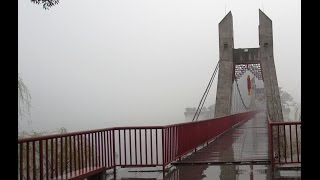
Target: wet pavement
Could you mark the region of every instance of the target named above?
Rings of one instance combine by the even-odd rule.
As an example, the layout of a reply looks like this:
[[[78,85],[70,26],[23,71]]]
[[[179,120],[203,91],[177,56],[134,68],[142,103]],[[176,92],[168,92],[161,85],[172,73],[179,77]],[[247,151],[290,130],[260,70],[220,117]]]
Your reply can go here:
[[[244,162],[269,161],[268,150],[268,124],[265,113],[259,113],[249,120],[238,126],[230,130],[219,137],[214,141],[207,146],[203,148],[177,163],[187,164],[202,163],[217,163],[240,162]]]
[[[154,180],[214,180],[277,180],[284,179],[291,180],[295,179],[300,180],[301,178],[301,173],[300,168],[284,169],[284,170],[274,167],[270,165],[201,165],[186,165],[172,166],[169,172],[165,174],[165,178],[163,178],[163,174],[160,168],[154,168],[144,169],[144,172],[138,172],[142,169],[137,169],[132,168],[128,169],[118,169],[117,175],[116,179],[123,180],[138,180],[136,179]],[[112,180],[114,179],[111,173],[105,180]],[[151,172],[145,172],[146,171],[153,171]]]
[[[256,116],[223,134],[211,143],[194,153],[179,161],[171,163],[173,164],[163,178],[163,172],[161,171],[162,167],[144,168],[121,168],[117,169],[117,179],[125,180],[134,179],[148,179],[189,180],[215,179],[228,180],[251,180],[288,179],[300,179],[301,175],[300,168],[287,169],[280,169],[269,164],[268,147],[268,124],[264,113],[258,113]],[[112,174],[105,179],[114,179]]]

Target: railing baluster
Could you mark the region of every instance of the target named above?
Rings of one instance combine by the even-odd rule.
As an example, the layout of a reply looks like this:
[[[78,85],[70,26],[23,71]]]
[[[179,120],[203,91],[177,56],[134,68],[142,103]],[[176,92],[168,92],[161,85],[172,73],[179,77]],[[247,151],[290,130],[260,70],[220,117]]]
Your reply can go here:
[[[165,148],[164,143],[165,145],[164,138],[164,128],[162,128],[162,165],[163,169],[162,167],[163,173],[165,170]]]
[[[146,159],[145,160],[146,164],[145,165],[149,164],[148,163],[147,160],[148,162],[147,153],[147,129],[145,129],[145,155]]]
[[[98,148],[97,143],[98,145],[97,140],[97,132],[93,133],[95,134],[95,146],[94,144],[95,150],[95,166],[98,166]]]
[[[94,164],[94,140],[93,136],[94,138],[94,133],[90,133],[91,139],[90,144],[91,142],[90,146],[91,152],[90,160],[91,158],[90,163],[90,170],[93,168]]]
[[[164,146],[163,150],[164,154],[163,152],[163,164],[166,165],[167,161],[166,162],[167,158],[166,159],[167,155],[167,128],[164,128],[163,131],[163,138],[164,136],[163,144],[163,148]]]
[[[65,171],[66,177],[67,179],[68,171],[68,146],[67,141],[68,139],[66,135],[65,138]]]
[[[127,165],[127,156],[126,152],[127,154],[126,145],[127,144],[126,137],[126,130],[122,130],[124,131],[124,160],[125,158],[124,162],[125,160],[124,165]]]
[[[278,155],[279,163],[281,163],[281,159],[280,150],[280,143],[279,130],[279,126],[277,126],[277,130],[278,136],[277,137],[278,143],[278,147],[277,145],[278,149]]]
[[[83,139],[83,134],[81,134],[80,137],[80,148],[81,152],[80,150],[81,164],[81,169],[83,172],[84,168],[84,149],[83,144],[84,146]]]
[[[293,158],[292,149],[292,140],[291,129],[291,125],[289,125],[290,131],[290,146],[291,158],[291,162],[293,162]]]
[[[130,155],[130,165],[132,165],[132,151],[131,138],[131,129],[129,129],[129,141]]]
[[[86,172],[88,169],[88,164],[87,149],[87,134],[84,134],[84,162]]]
[[[152,143],[152,129],[150,129],[150,144],[151,158],[151,166],[153,163],[153,149],[152,146],[153,148]]]
[[[53,178],[54,167],[53,169],[54,165],[54,157],[53,159],[54,155],[54,152],[53,154],[54,150],[53,137],[51,140],[51,178]]]
[[[101,140],[100,136],[101,138],[101,133],[99,132],[97,133],[98,137],[98,157],[99,155],[98,160],[98,164],[99,168],[101,165],[101,152],[100,154],[101,147],[100,140]]]
[[[102,131],[102,165],[103,167],[107,167],[105,159],[106,159],[106,140],[105,137],[106,139],[105,135],[106,137],[105,131]]]
[[[119,165],[121,166],[122,165],[121,156],[122,155],[121,148],[121,131],[119,128],[118,132],[119,142]]]
[[[134,129],[135,145],[135,165],[137,165],[137,144],[136,133],[136,129]]]
[[[115,143],[114,141],[111,141],[111,135],[113,134],[110,134],[114,131],[107,131],[107,146],[108,154],[107,152],[108,156],[108,167],[112,167],[113,157],[112,152],[113,154],[112,150],[111,145],[112,147],[114,142]]]
[[[73,141],[74,149],[73,147],[74,153],[73,151],[74,157],[74,171],[76,171],[77,167],[76,154],[77,154],[76,143],[76,135],[73,136]]]
[[[30,178],[29,165],[29,143],[28,141],[26,146],[27,150],[26,154],[27,152],[27,180],[31,179]]]
[[[33,148],[32,153],[33,151],[33,179],[36,179],[36,158],[35,154],[36,150],[35,145],[35,141],[33,141],[32,144]]]
[[[61,157],[60,162],[60,174],[63,179],[63,139],[61,136],[60,141],[60,156],[61,154],[60,159]]]
[[[171,135],[172,127],[169,127],[168,130],[168,155],[167,160],[169,163],[171,159],[172,147],[170,146],[172,146],[171,142],[172,144],[171,139]]]
[[[80,135],[77,135],[77,144],[78,158],[78,170],[82,169],[81,168],[81,162],[80,159],[81,161],[81,157],[80,150],[81,152],[80,139]]]
[[[20,147],[20,160],[19,158],[20,162],[20,180],[23,180],[24,179],[23,170],[24,169],[23,166],[23,157],[24,159],[23,153],[23,149],[24,143],[19,143]]]
[[[298,137],[298,132],[297,134],[298,130],[297,126],[298,128],[297,124],[295,125],[296,129],[296,140],[297,152],[297,156],[298,162],[300,162],[299,157],[299,147],[298,142],[299,144]]]
[[[286,134],[285,125],[283,125],[284,133],[284,151],[285,155],[284,153],[285,163],[287,163],[286,150],[286,143],[287,145],[286,140]]]
[[[55,173],[57,179],[58,176],[58,138],[55,138],[55,166],[56,164],[55,169]]]
[[[142,165],[142,147],[141,142],[142,144],[141,139],[141,129],[139,129],[139,134],[140,142],[139,140],[140,146],[140,165]]]
[[[40,179],[42,180],[43,178],[43,144],[41,139],[39,142],[39,152],[40,150],[39,157],[40,155],[39,159],[40,157],[40,163],[39,161],[40,165],[39,163],[40,168],[39,166],[40,170]]]
[[[116,172],[115,173],[116,167],[116,156],[115,141],[115,131],[114,128],[111,132],[110,130],[110,134],[112,131],[112,140],[111,142],[111,138],[110,136],[110,141],[109,141],[111,145],[112,143],[112,150],[113,148],[112,153],[113,160],[112,162],[112,166],[114,166],[114,176]]]
[[[70,161],[69,159],[70,164],[70,168],[69,166],[70,172],[70,176],[72,176],[71,171],[72,173],[72,136],[69,136],[69,153]]]
[[[158,129],[154,129],[156,130],[155,134],[156,132],[156,163],[158,166]]]

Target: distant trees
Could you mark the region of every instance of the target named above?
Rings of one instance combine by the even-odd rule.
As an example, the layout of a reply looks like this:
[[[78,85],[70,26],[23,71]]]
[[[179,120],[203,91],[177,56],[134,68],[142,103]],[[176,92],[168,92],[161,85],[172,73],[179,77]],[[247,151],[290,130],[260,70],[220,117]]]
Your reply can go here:
[[[290,94],[281,88],[283,87],[279,87],[280,98],[281,100],[282,110],[285,115],[289,115],[292,110],[294,111],[294,116],[295,120],[301,120],[301,105],[298,105],[294,100],[291,94]]]
[[[18,119],[22,119],[20,118],[28,116],[30,115],[31,99],[31,95],[28,88],[27,87],[22,80],[22,78],[18,76]]]
[[[59,2],[59,0],[32,0],[30,1],[36,4],[43,4],[43,8],[47,10],[53,6],[58,4]]]
[[[297,104],[295,107],[295,111],[294,116],[295,120],[301,121],[301,104]]]

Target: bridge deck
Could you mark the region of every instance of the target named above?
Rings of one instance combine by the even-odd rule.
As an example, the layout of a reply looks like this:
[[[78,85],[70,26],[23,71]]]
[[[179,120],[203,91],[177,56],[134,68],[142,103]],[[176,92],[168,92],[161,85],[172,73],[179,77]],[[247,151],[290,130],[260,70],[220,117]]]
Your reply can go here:
[[[227,132],[219,137],[214,141],[207,146],[194,153],[182,160],[177,162],[171,163],[176,165],[181,164],[207,164],[240,163],[251,163],[255,162],[260,163],[267,162],[269,161],[268,150],[268,125],[265,113],[258,113],[254,118],[250,119],[237,127]]]

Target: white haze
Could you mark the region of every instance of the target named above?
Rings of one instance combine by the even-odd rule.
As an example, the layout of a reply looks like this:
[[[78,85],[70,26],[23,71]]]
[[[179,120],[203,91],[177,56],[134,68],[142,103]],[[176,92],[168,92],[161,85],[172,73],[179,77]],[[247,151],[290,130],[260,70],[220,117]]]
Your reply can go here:
[[[49,10],[44,10],[41,5],[32,4],[30,0],[23,0],[18,3],[18,72],[29,89],[32,97],[31,124],[25,118],[19,122],[20,130],[51,131],[64,127],[69,131],[92,129],[119,126],[168,124],[184,121],[184,112],[186,107],[193,107],[197,106],[211,76],[219,57],[218,40],[218,24],[230,9],[233,15],[235,48],[243,48],[258,47],[258,23],[259,7],[273,20],[274,47],[274,55],[279,85],[293,96],[296,102],[300,102],[301,92],[301,2],[296,0],[271,0],[267,1],[247,0],[243,1],[233,0],[226,1],[196,0],[100,0],[93,1],[83,0],[60,0],[60,3]],[[216,81],[211,90],[206,104],[213,104],[215,100]]]

